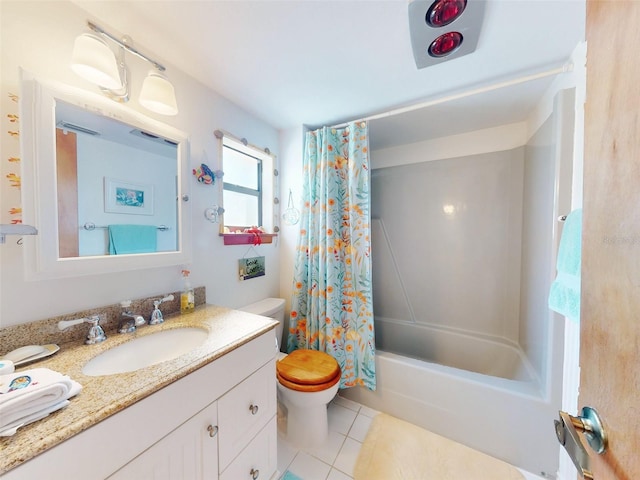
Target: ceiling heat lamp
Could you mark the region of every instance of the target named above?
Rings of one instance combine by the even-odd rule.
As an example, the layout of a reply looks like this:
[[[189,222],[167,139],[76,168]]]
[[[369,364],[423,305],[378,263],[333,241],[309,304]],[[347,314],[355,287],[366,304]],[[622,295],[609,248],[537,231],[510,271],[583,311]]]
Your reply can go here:
[[[476,50],[484,14],[486,0],[416,0],[409,4],[409,24],[412,47],[415,61],[418,68],[423,68],[471,53]]]

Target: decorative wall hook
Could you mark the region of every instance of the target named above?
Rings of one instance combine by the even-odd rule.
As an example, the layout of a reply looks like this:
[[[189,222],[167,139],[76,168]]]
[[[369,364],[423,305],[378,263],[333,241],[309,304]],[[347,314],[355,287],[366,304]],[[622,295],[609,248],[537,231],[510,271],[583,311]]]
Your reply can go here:
[[[219,221],[219,216],[225,212],[224,208],[217,205],[213,205],[213,207],[205,209],[204,214],[205,218],[211,222],[214,223],[218,223]]]

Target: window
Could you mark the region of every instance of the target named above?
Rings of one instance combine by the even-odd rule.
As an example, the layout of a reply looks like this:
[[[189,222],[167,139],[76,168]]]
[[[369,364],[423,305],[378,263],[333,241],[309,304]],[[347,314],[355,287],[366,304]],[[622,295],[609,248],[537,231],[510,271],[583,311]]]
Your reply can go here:
[[[275,160],[272,155],[228,136],[224,135],[222,138],[223,190],[224,222],[225,232],[238,232],[253,227],[263,227],[267,233],[273,233],[275,224],[274,219],[273,197],[274,193],[274,166]]]
[[[224,224],[229,228],[246,228],[263,225],[262,216],[262,174],[263,166],[262,159],[240,150],[234,141],[225,138],[223,142],[223,158],[224,172],[223,203],[225,210]]]

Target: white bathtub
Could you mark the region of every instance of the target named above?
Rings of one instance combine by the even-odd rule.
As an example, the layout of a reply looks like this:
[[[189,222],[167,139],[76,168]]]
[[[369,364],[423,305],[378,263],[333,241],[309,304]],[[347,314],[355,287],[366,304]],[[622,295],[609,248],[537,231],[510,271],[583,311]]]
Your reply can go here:
[[[384,343],[391,346],[395,340],[419,350],[428,350],[432,361],[427,361],[378,349],[376,356],[377,390],[372,392],[364,388],[343,389],[340,395],[377,410],[385,412],[536,474],[547,473],[555,474],[558,463],[558,448],[552,422],[557,415],[521,353],[514,347],[487,339],[448,331],[418,327],[411,329],[403,328],[398,325],[383,325],[376,319],[376,333],[386,335]],[[436,363],[437,359],[452,363],[455,367]],[[420,334],[427,334],[433,338],[426,341]]]
[[[378,349],[471,372],[534,384],[537,380],[534,371],[522,350],[516,345],[504,339],[468,332],[424,324],[375,317],[376,345]]]

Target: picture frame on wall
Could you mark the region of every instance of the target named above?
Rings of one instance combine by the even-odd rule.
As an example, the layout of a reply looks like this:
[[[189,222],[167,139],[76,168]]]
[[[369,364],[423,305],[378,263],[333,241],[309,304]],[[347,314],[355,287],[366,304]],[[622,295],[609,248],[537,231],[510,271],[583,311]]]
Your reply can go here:
[[[110,213],[145,215],[153,215],[154,211],[154,191],[152,185],[132,183],[108,177],[104,177],[105,212]]]

